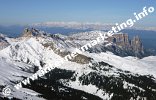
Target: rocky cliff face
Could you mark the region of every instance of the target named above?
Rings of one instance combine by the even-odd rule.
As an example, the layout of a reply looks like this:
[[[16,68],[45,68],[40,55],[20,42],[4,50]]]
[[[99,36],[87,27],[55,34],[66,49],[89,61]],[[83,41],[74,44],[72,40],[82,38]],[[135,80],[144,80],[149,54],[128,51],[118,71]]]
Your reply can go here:
[[[132,39],[134,40],[131,40],[131,45],[133,49],[133,51],[135,51],[137,53],[141,52],[144,53],[144,49],[140,38],[137,36]]]
[[[109,41],[114,43],[113,48],[114,46],[114,51],[118,52],[119,50],[119,49],[124,51],[122,52],[126,52],[128,53],[127,56],[129,55],[134,56],[141,57],[145,55],[143,45],[140,38],[138,37],[140,36],[136,36],[132,38],[134,39],[129,39],[129,38],[128,34],[116,34],[112,37],[111,37],[108,39]]]

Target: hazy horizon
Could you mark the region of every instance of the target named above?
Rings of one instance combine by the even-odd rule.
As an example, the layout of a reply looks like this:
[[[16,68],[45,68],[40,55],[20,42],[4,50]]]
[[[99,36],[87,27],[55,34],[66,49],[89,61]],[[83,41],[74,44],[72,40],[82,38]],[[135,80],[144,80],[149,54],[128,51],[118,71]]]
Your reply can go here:
[[[37,23],[52,22],[76,22],[85,23],[87,22],[92,23],[111,24],[120,23],[130,18],[134,18],[133,14],[134,12],[138,13],[142,11],[143,7],[147,7],[154,6],[155,8],[156,1],[154,0],[146,1],[148,0],[141,0],[135,1],[137,0],[125,1],[121,0],[115,1],[111,0],[107,1],[99,0],[91,0],[93,1],[87,0],[83,1],[83,0],[76,1],[70,0],[63,1],[57,0],[45,0],[47,1],[40,0],[34,1],[36,0],[29,0],[25,1],[15,0],[12,1],[8,0],[1,0],[0,9],[1,14],[0,19],[0,25],[6,26],[15,25],[28,25]],[[136,26],[139,26],[144,27],[142,26],[152,27],[156,26],[156,17],[156,13],[154,12],[145,18],[141,20],[136,23]]]

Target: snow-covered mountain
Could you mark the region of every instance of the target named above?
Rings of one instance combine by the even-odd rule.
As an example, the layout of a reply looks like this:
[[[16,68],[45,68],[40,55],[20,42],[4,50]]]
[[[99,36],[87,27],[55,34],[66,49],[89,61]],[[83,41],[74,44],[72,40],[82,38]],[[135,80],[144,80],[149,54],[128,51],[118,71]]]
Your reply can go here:
[[[69,29],[80,29],[84,30],[88,29],[95,30],[108,30],[114,25],[109,24],[95,23],[87,23],[73,22],[46,22],[42,23],[36,23],[31,25],[34,27],[61,27]]]
[[[74,58],[74,60],[68,61],[64,60],[64,56],[71,53],[75,48],[83,45],[96,38],[99,31],[93,31],[88,33],[84,33],[67,36],[62,35],[58,34],[50,34],[34,29],[25,29],[23,34],[21,37],[14,39],[8,39],[9,44],[0,51],[0,91],[6,86],[10,86],[12,90],[11,96],[5,97],[1,92],[0,96],[2,99],[6,98],[10,98],[26,100],[42,100],[46,99],[51,100],[107,100],[130,100],[138,99],[156,100],[156,66],[155,68],[156,57],[152,56],[141,59],[134,57],[121,57],[107,51],[105,52],[83,52]],[[34,81],[30,80],[30,84],[24,85],[23,83],[23,88],[17,91],[13,86],[32,75],[37,71],[45,67],[52,67],[52,70],[48,73]]]

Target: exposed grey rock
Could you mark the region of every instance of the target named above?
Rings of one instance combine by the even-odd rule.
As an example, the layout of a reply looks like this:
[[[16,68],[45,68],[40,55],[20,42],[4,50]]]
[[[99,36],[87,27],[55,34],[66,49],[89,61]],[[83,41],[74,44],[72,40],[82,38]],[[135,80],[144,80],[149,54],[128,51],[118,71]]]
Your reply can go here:
[[[6,41],[6,36],[5,36],[2,34],[0,34],[0,50],[1,50],[8,46],[9,44],[7,40]]]

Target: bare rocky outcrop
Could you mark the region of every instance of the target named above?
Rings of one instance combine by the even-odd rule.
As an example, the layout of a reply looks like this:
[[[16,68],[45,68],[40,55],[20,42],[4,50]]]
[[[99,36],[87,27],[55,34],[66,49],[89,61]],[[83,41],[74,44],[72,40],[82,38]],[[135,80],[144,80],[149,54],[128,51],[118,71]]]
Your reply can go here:
[[[140,38],[138,37],[140,36],[135,36],[131,41],[131,45],[133,49],[133,51],[135,51],[137,53],[141,52],[144,53],[144,49]]]
[[[38,30],[33,28],[25,28],[21,36],[22,37],[34,37],[32,36],[40,37],[45,35],[47,34],[43,31]]]
[[[109,41],[114,43],[115,45],[116,43],[115,50],[116,48],[120,48],[120,49],[124,51],[122,52],[126,51],[124,52],[130,52],[128,53],[132,55],[130,56],[135,56],[140,57],[144,55],[144,50],[142,42],[139,36],[136,36],[131,39],[130,40],[128,34],[116,34],[112,37],[111,37],[108,39]]]
[[[1,50],[7,47],[8,45],[9,47],[9,44],[7,40],[6,41],[6,36],[5,36],[2,34],[0,34],[0,50]]]
[[[139,36],[136,36],[132,38],[134,39],[130,40],[128,34],[117,34],[113,36],[113,40],[111,40],[119,46],[127,50],[130,50],[137,51],[137,53],[140,52],[144,52],[143,46],[141,40]]]

